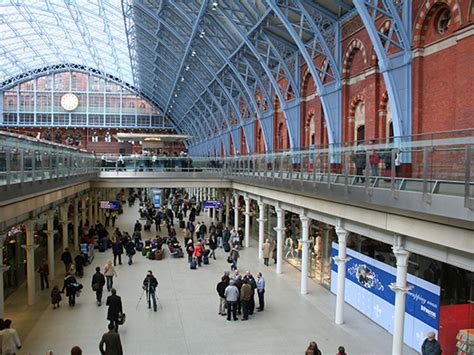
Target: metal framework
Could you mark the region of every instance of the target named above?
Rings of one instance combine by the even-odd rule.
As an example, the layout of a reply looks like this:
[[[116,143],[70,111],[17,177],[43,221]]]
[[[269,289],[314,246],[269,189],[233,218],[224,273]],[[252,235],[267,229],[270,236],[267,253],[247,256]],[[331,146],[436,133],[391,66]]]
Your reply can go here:
[[[191,154],[232,154],[244,149],[252,153],[255,149],[256,128],[262,130],[265,149],[272,152],[275,114],[281,111],[286,121],[292,149],[300,146],[301,67],[305,65],[315,82],[316,94],[320,97],[330,145],[341,143],[341,25],[354,16],[360,16],[371,38],[387,88],[392,110],[395,136],[408,136],[411,132],[411,64],[410,39],[411,10],[409,1],[373,0],[240,0],[236,1],[226,0],[134,0],[87,2],[64,0],[46,0],[26,5],[16,1],[0,5],[2,16],[0,28],[5,34],[0,41],[0,90],[57,68],[80,67],[115,79],[146,98],[163,113],[180,133],[190,133],[193,137],[187,142]],[[388,21],[388,26],[379,26]]]

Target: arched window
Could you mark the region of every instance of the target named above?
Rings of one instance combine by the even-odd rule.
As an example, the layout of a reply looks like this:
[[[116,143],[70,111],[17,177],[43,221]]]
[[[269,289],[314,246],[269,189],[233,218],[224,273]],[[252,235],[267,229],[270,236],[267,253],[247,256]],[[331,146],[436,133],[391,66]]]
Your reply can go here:
[[[393,139],[394,138],[390,138],[394,136],[393,127],[392,114],[391,109],[390,102],[387,102],[386,113],[386,137],[387,141],[392,141]]]
[[[357,141],[361,141],[365,140],[365,106],[364,102],[360,101],[359,101],[355,109],[354,120],[354,129],[355,127],[354,136],[354,140]]]
[[[310,116],[309,123],[308,132],[309,136],[309,143],[310,145],[314,145],[315,143],[315,118],[313,112]]]

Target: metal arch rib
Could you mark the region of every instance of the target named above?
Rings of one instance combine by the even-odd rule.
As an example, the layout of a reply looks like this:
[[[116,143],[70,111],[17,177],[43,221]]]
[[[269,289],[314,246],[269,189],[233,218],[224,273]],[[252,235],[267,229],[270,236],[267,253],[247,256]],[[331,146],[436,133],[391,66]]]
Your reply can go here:
[[[337,117],[337,121],[334,118],[328,103],[322,94],[325,93],[324,85],[321,80],[315,67],[312,59],[307,52],[303,43],[291,25],[288,20],[281,11],[276,4],[274,0],[266,0],[267,3],[272,9],[276,15],[283,24],[295,43],[296,43],[308,66],[315,82],[317,86],[321,99],[321,103],[324,109],[328,135],[328,140],[330,144],[336,143],[336,134],[334,124],[341,119]]]
[[[182,71],[193,41],[198,30],[200,20],[204,15],[206,11],[208,4],[208,0],[203,0],[201,4],[200,10],[193,25],[192,31],[184,52],[175,80],[172,87],[170,91],[170,95],[165,106],[165,112],[167,112],[170,101],[173,94]]]

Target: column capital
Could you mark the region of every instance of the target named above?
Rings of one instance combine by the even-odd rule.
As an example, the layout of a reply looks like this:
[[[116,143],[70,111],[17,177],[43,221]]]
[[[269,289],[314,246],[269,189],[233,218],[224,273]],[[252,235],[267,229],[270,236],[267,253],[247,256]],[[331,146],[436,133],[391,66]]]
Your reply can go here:
[[[257,221],[261,223],[263,223],[267,221],[267,219],[263,218],[264,219],[258,218]]]
[[[244,196],[244,200],[246,204],[250,203],[250,198],[246,193]]]
[[[20,246],[27,251],[31,251],[38,248],[40,246],[37,244],[27,245],[25,244]]]
[[[406,267],[408,266],[408,260],[410,256],[410,252],[406,250],[403,246],[399,245],[397,245],[392,247],[393,252],[396,258],[396,264],[397,266]]]
[[[265,203],[260,199],[257,200],[257,204],[260,210],[262,208],[265,206]]]
[[[335,229],[336,235],[337,233],[339,243],[344,242],[346,242],[347,237],[349,233],[346,229],[341,226],[336,226]]]
[[[274,227],[273,229],[277,232],[281,231],[285,231],[287,229],[284,227]]]
[[[347,261],[351,260],[351,257],[344,257],[334,256],[333,259],[338,265],[338,266],[340,265],[344,265],[348,262]]]
[[[304,228],[307,228],[309,225],[310,218],[305,214],[300,214],[299,217],[302,224],[303,227],[304,225]]]
[[[398,293],[404,294],[411,290],[415,286],[408,285],[404,287],[399,286],[395,283],[391,283],[389,286],[389,287],[393,292]]]
[[[54,216],[56,212],[56,210],[54,209],[52,209],[45,212],[45,213],[48,219],[49,218],[54,218]]]

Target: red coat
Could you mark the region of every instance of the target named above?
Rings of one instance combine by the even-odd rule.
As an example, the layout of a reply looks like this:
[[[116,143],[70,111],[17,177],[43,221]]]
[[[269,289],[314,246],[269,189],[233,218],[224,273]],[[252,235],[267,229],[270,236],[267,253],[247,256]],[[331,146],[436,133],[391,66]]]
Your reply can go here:
[[[194,251],[194,256],[199,257],[201,257],[202,256],[204,251],[204,247],[203,246],[199,244],[200,245],[196,245]]]

